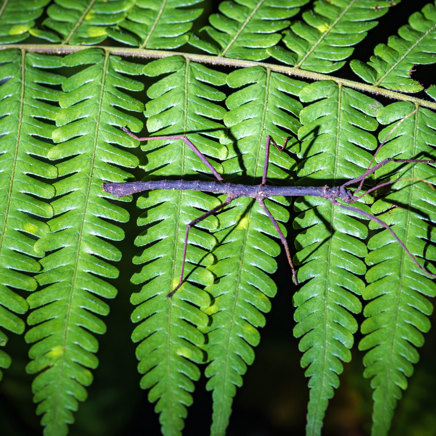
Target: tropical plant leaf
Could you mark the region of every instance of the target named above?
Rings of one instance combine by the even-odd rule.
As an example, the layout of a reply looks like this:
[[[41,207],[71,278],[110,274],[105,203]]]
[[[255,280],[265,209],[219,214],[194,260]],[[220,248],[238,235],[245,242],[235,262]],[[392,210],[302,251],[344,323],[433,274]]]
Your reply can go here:
[[[366,64],[356,59],[351,61],[350,66],[355,73],[365,81],[374,85],[405,92],[417,92],[422,90],[423,86],[417,81],[411,78],[412,71],[415,65],[426,65],[435,63],[436,45],[436,4],[427,3],[421,11],[410,15],[409,24],[401,27],[396,35],[389,37],[388,44],[379,44],[375,47],[374,54]]]
[[[309,385],[310,391],[306,435],[319,435],[328,403],[339,384],[339,376],[343,370],[342,362],[350,361],[353,335],[359,327],[353,314],[361,313],[361,303],[359,298],[365,286],[360,276],[365,275],[366,267],[362,260],[367,252],[364,241],[367,236],[367,229],[360,216],[318,197],[309,197],[295,200],[294,207],[298,214],[294,221],[294,227],[300,231],[295,241],[298,249],[297,258],[301,265],[298,271],[298,281],[304,285],[294,294],[296,328],[293,334],[300,339],[299,348],[303,353],[301,365],[306,368],[305,375],[310,378]],[[301,111],[299,137],[302,141],[302,166],[298,172],[299,179],[298,184],[314,184],[318,180],[334,185],[340,181],[354,178],[363,173],[371,161],[370,151],[376,148],[376,140],[370,132],[377,128],[377,122],[374,118],[381,106],[377,101],[353,90],[343,88],[332,82],[317,82],[305,87],[300,94],[301,100],[310,104]]]
[[[2,5],[0,7],[0,44],[10,44],[17,43],[26,39],[32,31],[36,21],[44,11],[44,8],[51,0],[26,0],[12,1],[4,0]]]
[[[52,217],[52,208],[42,199],[50,199],[54,193],[53,187],[41,180],[56,177],[55,167],[37,158],[47,159],[48,146],[46,140],[51,137],[52,126],[41,121],[42,118],[53,121],[56,113],[49,103],[58,99],[58,91],[50,88],[61,83],[62,78],[50,72],[51,68],[61,64],[61,59],[44,56],[25,55],[16,50],[0,51],[0,76],[3,82],[0,86],[0,184],[1,188],[0,219],[0,327],[15,333],[23,333],[25,326],[23,320],[15,314],[24,314],[29,306],[17,290],[34,291],[38,284],[32,276],[40,270],[40,265],[36,259],[41,254],[34,250],[34,241],[48,232],[48,226],[40,220]],[[10,363],[10,357],[0,350],[0,368],[7,368]],[[7,336],[0,330],[0,341],[2,346],[6,346]],[[35,107],[38,111],[38,118],[35,117]]]
[[[175,49],[185,44],[188,40],[193,23],[201,14],[204,9],[192,7],[202,2],[202,0],[168,0],[164,1],[156,0],[137,0],[125,20],[121,22],[117,28],[113,28],[108,31],[109,36],[118,41],[126,44],[151,49]]]
[[[294,22],[285,34],[283,41],[288,49],[292,51],[292,55],[280,49],[270,50],[271,55],[284,62],[290,63],[296,67],[321,73],[330,73],[339,69],[345,64],[345,60],[352,55],[355,45],[362,41],[370,30],[379,23],[375,20],[383,16],[391,5],[391,2],[374,0],[320,0],[314,2],[313,10],[303,12],[302,16],[303,20]]]
[[[29,296],[28,303],[32,310],[27,321],[31,327],[24,337],[32,345],[29,353],[31,360],[27,367],[28,373],[37,374],[33,384],[34,400],[39,403],[36,413],[44,415],[42,419],[46,435],[63,435],[67,433],[67,425],[73,422],[73,412],[86,397],[85,387],[92,382],[91,370],[97,366],[98,361],[95,355],[99,344],[93,335],[105,333],[105,325],[97,315],[108,315],[108,306],[101,298],[114,298],[117,290],[105,280],[118,276],[118,270],[108,262],[120,260],[121,254],[108,240],[120,241],[125,234],[119,227],[106,220],[125,222],[129,219],[126,211],[108,201],[109,194],[103,193],[101,187],[102,181],[121,181],[129,174],[119,166],[127,167],[137,165],[137,158],[111,144],[130,147],[131,143],[119,129],[127,121],[133,128],[140,129],[141,123],[131,116],[122,113],[117,107],[130,111],[140,111],[143,105],[121,90],[140,91],[143,85],[127,76],[139,72],[142,67],[109,56],[99,49],[73,53],[63,60],[63,65],[70,67],[83,66],[81,70],[62,82],[63,92],[59,100],[61,109],[56,117],[57,128],[51,135],[57,144],[48,153],[49,158],[57,162],[59,179],[55,184],[56,198],[51,204],[55,217],[48,222],[51,232],[35,243],[35,250],[48,253],[41,261],[44,270],[37,277],[41,289]],[[47,75],[39,75],[39,80],[44,81]],[[48,57],[51,62],[57,58]]]
[[[436,297],[436,284],[422,271],[415,264],[386,229],[382,229],[369,240],[370,252],[365,260],[371,267],[366,276],[369,285],[363,293],[364,300],[368,300],[364,312],[366,318],[361,327],[364,336],[358,347],[366,352],[364,359],[366,377],[371,378],[371,385],[374,390],[373,435],[386,435],[390,426],[395,406],[407,384],[407,378],[413,374],[413,365],[420,359],[416,348],[422,346],[424,341],[423,334],[431,328],[428,317],[432,312],[432,305],[428,297]],[[400,171],[402,180],[394,185],[391,193],[374,203],[371,210],[389,225],[418,259],[436,260],[436,249],[432,242],[436,217],[436,196],[434,188],[436,181],[434,167],[423,164],[405,164],[392,163],[379,170],[377,177],[390,176],[390,180],[397,180]],[[403,102],[390,105],[378,114],[378,120],[387,126],[381,133],[381,139],[387,140],[377,157],[378,162],[388,157],[405,158],[415,157],[436,159],[434,131],[436,127],[436,114],[424,109],[419,109],[392,131],[392,126],[416,109],[412,104]],[[436,271],[429,262],[426,267]]]
[[[436,100],[436,86],[432,85],[426,90],[426,94],[431,97],[435,102]]]
[[[185,280],[182,286],[171,299],[165,297],[178,284],[181,267],[185,230],[188,223],[220,203],[215,197],[201,192],[169,191],[153,191],[139,198],[137,206],[145,210],[143,216],[138,219],[138,226],[146,226],[145,232],[136,238],[135,245],[144,248],[142,254],[134,258],[134,264],[143,265],[142,269],[131,278],[133,283],[142,285],[140,291],[132,295],[131,302],[137,306],[132,315],[132,321],[138,324],[132,335],[133,342],[139,342],[136,353],[139,362],[138,369],[142,376],[141,387],[150,389],[148,397],[151,402],[156,402],[155,410],[160,414],[160,421],[163,435],[180,435],[187,412],[186,407],[192,404],[193,383],[201,376],[198,366],[205,358],[202,348],[206,342],[202,331],[207,327],[208,317],[199,309],[210,304],[209,296],[199,287],[213,282],[213,276],[205,267],[214,260],[208,252],[215,246],[215,238],[203,229],[217,226],[217,218],[212,216],[203,221],[190,230],[185,269]],[[222,118],[225,111],[218,103],[225,99],[225,94],[215,88],[225,84],[225,74],[185,60],[181,57],[171,57],[151,62],[144,67],[144,73],[149,76],[164,76],[148,88],[147,94],[150,100],[146,105],[147,129],[162,135],[181,135],[189,132],[189,138],[206,156],[220,158],[225,157],[225,148],[216,141],[223,136]],[[147,160],[146,172],[153,177],[184,176],[201,171],[209,171],[189,147],[181,141],[148,140],[143,147]]]
[[[276,45],[281,39],[280,31],[288,27],[291,21],[287,20],[299,12],[299,8],[308,2],[308,0],[239,0],[235,1],[222,1],[219,6],[220,13],[213,14],[209,18],[210,25],[203,27],[200,36],[193,35],[190,40],[191,45],[209,53],[221,56],[255,60],[262,60],[269,57],[267,49]]]
[[[265,319],[262,313],[270,310],[271,304],[269,300],[276,294],[276,286],[268,276],[278,268],[272,257],[279,255],[280,247],[271,237],[278,237],[277,232],[262,208],[253,199],[241,198],[236,200],[219,215],[220,229],[215,234],[220,244],[214,253],[218,261],[209,268],[217,276],[217,282],[206,289],[213,297],[214,304],[207,312],[212,315],[212,322],[207,330],[208,340],[205,347],[210,361],[205,373],[208,378],[207,389],[213,391],[213,411],[211,435],[224,435],[230,417],[232,402],[237,387],[242,386],[242,377],[254,359],[253,347],[259,344],[260,338],[257,328],[264,326]],[[296,133],[299,126],[297,118],[302,105],[291,96],[297,95],[303,83],[261,68],[254,67],[250,69],[237,70],[228,75],[227,84],[236,90],[227,99],[228,112],[224,120],[236,142],[224,164],[224,172],[232,177],[243,174],[258,184],[264,168],[265,144],[267,135],[271,135],[278,143],[282,143],[289,132]],[[268,177],[281,180],[289,177],[288,170],[293,162],[286,152],[282,153],[272,147]],[[266,202],[276,220],[286,222],[290,215],[282,205],[288,203],[283,197]]]
[[[81,400],[85,399],[97,362],[97,334],[106,331],[101,316],[109,313],[106,299],[116,296],[116,263],[122,252],[132,249],[131,240],[112,246],[124,236],[120,227],[128,218],[128,212],[138,213],[130,198],[124,198],[124,208],[102,189],[102,182],[123,182],[131,177],[127,168],[135,167],[136,180],[142,168],[147,179],[211,180],[211,171],[182,140],[150,140],[133,156],[125,150],[139,144],[119,127],[141,132],[144,104],[131,96],[146,98],[147,134],[187,135],[224,177],[224,182],[258,184],[263,171],[266,135],[279,142],[297,133],[302,143],[297,163],[285,152],[272,149],[268,184],[336,186],[365,172],[377,143],[372,131],[389,140],[377,155],[377,162],[387,157],[434,159],[436,92],[432,86],[416,97],[378,87],[414,92],[423,88],[411,78],[412,66],[434,63],[434,0],[418,12],[420,4],[379,0],[226,0],[219,2],[192,0],[2,0],[0,4],[0,186],[4,200],[0,206],[0,370],[8,366],[11,358],[1,350],[10,332],[22,333],[25,327],[20,317],[30,308],[25,339],[31,344],[28,372],[35,374],[33,388],[46,435],[65,435]],[[280,246],[275,229],[262,206],[253,199],[241,199],[190,228],[184,284],[171,300],[164,297],[179,283],[186,225],[225,200],[223,196],[162,190],[140,195],[136,262],[125,274],[134,274],[133,313],[141,386],[148,389],[166,435],[180,435],[203,363],[213,402],[212,435],[225,434],[235,394],[252,359],[276,288],[270,278]],[[430,302],[436,288],[394,241],[390,232],[358,214],[322,199],[302,198],[295,203],[295,228],[300,287],[294,298],[296,327],[310,388],[307,434],[320,434],[325,410],[338,385],[343,363],[348,362],[362,300],[368,300],[363,327],[366,374],[374,389],[373,434],[387,434],[396,404],[406,386],[429,324]],[[433,271],[434,248],[434,165],[389,164],[366,179],[366,186],[384,185],[354,204],[363,212],[369,211],[390,223],[424,267]],[[368,64],[351,61],[359,80],[330,75],[350,59],[363,57],[352,50],[377,45],[376,22],[395,32],[394,14],[402,14],[401,20],[410,19],[385,45],[378,45]],[[120,414],[134,409],[127,400],[116,404],[116,413],[104,414],[105,425],[90,397],[94,423],[102,433],[125,433]],[[265,201],[284,233],[289,216],[284,197]],[[20,415],[31,408],[6,381],[2,394]],[[386,130],[379,128],[376,117],[382,106],[361,91],[397,101],[378,115]],[[3,433],[10,430],[8,407],[0,408]],[[347,432],[331,419],[325,426],[325,433]],[[267,413],[285,410],[281,402],[262,409]],[[112,55],[140,58],[139,65]],[[285,66],[263,63],[270,56]],[[307,85],[280,74],[303,77]],[[81,417],[77,418],[75,433],[82,433]],[[297,139],[287,143],[291,152],[297,149]],[[79,46],[102,44],[98,51]],[[250,422],[244,422],[244,432],[251,432]],[[166,52],[184,45],[184,51]],[[237,415],[233,432],[239,432]]]
[[[57,0],[48,7],[47,12],[48,17],[42,22],[42,28],[32,29],[31,33],[35,36],[49,41],[53,43],[70,44],[81,44],[88,45],[101,43],[106,39],[111,28],[115,26],[125,18],[129,9],[133,6],[133,0]]]

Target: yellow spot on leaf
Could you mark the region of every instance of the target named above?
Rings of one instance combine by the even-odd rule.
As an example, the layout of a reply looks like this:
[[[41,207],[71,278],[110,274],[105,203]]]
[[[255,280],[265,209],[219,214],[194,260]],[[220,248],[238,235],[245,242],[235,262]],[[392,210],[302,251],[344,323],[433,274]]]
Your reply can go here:
[[[244,326],[243,330],[248,333],[251,333],[256,332],[256,329],[251,325],[247,323]]]
[[[171,289],[167,291],[170,292],[174,289],[175,289],[179,282],[179,278],[174,277],[172,281],[171,288]],[[177,291],[180,291],[180,287],[179,290]]]
[[[212,305],[205,308],[203,308],[203,312],[208,315],[212,315],[216,313],[219,309],[217,305],[215,304]]]
[[[56,361],[61,357],[63,356],[64,352],[64,348],[61,346],[56,346],[48,353],[47,354],[47,358],[52,359],[50,360]]]
[[[90,26],[87,30],[87,32],[90,37],[94,37],[105,36],[106,34],[106,30],[104,27],[94,26]]]
[[[201,264],[208,267],[214,264],[215,262],[215,256],[210,253],[204,257],[202,262]],[[212,284],[213,282],[213,277],[212,279]]]
[[[320,32],[323,33],[327,32],[330,28],[327,24],[323,24],[317,27]]]
[[[248,228],[249,220],[248,216],[244,216],[239,222],[237,226],[236,227],[237,230],[246,230]]]
[[[33,23],[20,23],[22,24],[17,24],[11,27],[9,31],[9,34],[12,35],[16,35],[24,33],[30,29],[32,24]]]
[[[31,234],[35,234],[38,229],[37,228],[34,224],[30,223],[25,223],[24,226],[24,231]]]
[[[177,349],[176,353],[180,356],[182,356],[188,358],[192,358],[193,356],[191,350],[186,347],[181,347]]]

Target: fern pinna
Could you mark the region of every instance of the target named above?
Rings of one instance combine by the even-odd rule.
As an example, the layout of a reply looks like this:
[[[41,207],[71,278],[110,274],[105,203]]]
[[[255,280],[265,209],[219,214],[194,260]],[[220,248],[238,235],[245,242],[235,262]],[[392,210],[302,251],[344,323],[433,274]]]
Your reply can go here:
[[[270,238],[278,236],[268,217],[253,199],[241,198],[232,203],[230,207],[219,215],[220,227],[215,234],[220,245],[214,252],[218,262],[209,268],[219,280],[207,289],[213,297],[215,303],[208,310],[212,319],[208,332],[208,342],[206,348],[210,362],[204,372],[208,378],[207,389],[213,391],[213,412],[211,434],[216,435],[224,434],[230,417],[232,401],[237,387],[242,385],[242,377],[254,359],[252,347],[258,345],[260,338],[257,328],[264,326],[265,319],[262,313],[270,310],[270,299],[276,294],[276,287],[268,275],[274,272],[277,267],[272,257],[279,254],[280,246]],[[234,71],[227,78],[228,85],[237,89],[226,101],[229,110],[225,118],[225,122],[236,142],[231,146],[223,169],[230,179],[243,176],[248,177],[255,183],[263,174],[266,136],[271,135],[281,142],[290,133],[296,133],[299,125],[298,115],[302,105],[291,96],[299,93],[302,83],[260,68],[255,68]],[[292,161],[287,154],[273,149],[271,155],[268,177],[280,179],[289,178],[286,169],[292,165]],[[277,220],[285,222],[290,218],[283,206],[288,203],[283,197],[267,203]]]
[[[411,376],[419,357],[416,347],[423,346],[424,335],[430,328],[429,316],[433,308],[427,297],[436,297],[435,284],[394,244],[390,233],[384,230],[372,236],[369,242],[370,252],[366,260],[371,267],[365,277],[369,284],[363,294],[364,299],[369,301],[364,312],[366,318],[361,327],[364,336],[358,348],[367,352],[364,357],[365,370],[364,375],[370,378],[374,391],[373,434],[386,434],[389,429],[396,403],[401,397],[401,390],[407,388],[407,377]],[[433,186],[428,182],[434,179],[434,169],[424,166],[409,166],[399,168],[403,180],[395,184],[393,192],[372,205],[373,212],[382,217],[402,238],[415,256],[427,262],[436,260],[436,248],[430,244],[436,218],[436,197]],[[414,115],[406,119],[390,137],[377,159],[395,156],[399,158],[407,155],[420,156],[431,156],[436,145],[435,135],[436,117],[429,111],[420,108]],[[392,125],[415,109],[411,103],[393,103],[378,113],[377,117],[382,124],[389,125],[382,132],[382,139],[391,131]],[[398,173],[393,165],[385,170],[392,180],[398,179]],[[429,232],[429,226],[433,226],[433,230]],[[392,271],[401,271],[393,275]]]
[[[155,191],[139,198],[137,206],[145,211],[138,221],[138,226],[146,226],[144,233],[136,237],[135,244],[144,248],[142,254],[134,258],[134,264],[144,265],[141,270],[132,277],[132,283],[141,284],[140,291],[132,295],[132,303],[137,306],[132,314],[132,321],[138,324],[132,335],[133,342],[139,342],[136,353],[139,360],[138,370],[142,374],[141,387],[150,389],[148,396],[150,401],[155,402],[164,434],[179,434],[184,425],[183,420],[187,415],[186,407],[192,404],[193,382],[200,378],[198,364],[204,361],[205,330],[209,319],[200,309],[210,305],[210,297],[199,287],[213,283],[213,276],[205,267],[214,262],[208,253],[216,244],[215,238],[199,227],[191,229],[186,268],[187,278],[180,291],[168,300],[166,296],[178,282],[180,273],[184,236],[186,225],[204,211],[220,204],[215,197],[201,192]],[[146,105],[147,127],[149,131],[164,135],[192,132],[189,137],[205,155],[217,159],[222,159],[227,151],[218,141],[223,134],[222,119],[225,111],[219,104],[226,96],[216,88],[225,84],[225,75],[175,56],[151,62],[144,67],[144,74],[152,77],[163,76],[149,87],[147,93],[150,100]],[[148,141],[144,147],[147,161],[147,176],[159,177],[177,174],[188,175],[205,171],[205,167],[193,151],[181,141],[156,141]],[[199,226],[217,227],[217,217],[210,217]]]
[[[123,239],[123,230],[106,220],[124,222],[128,220],[127,211],[110,203],[101,189],[102,180],[121,180],[130,174],[117,166],[132,167],[138,163],[134,156],[110,144],[127,145],[118,127],[127,120],[115,106],[132,111],[139,111],[143,105],[120,90],[138,91],[143,85],[125,76],[139,73],[135,66],[116,58],[111,58],[98,49],[65,56],[60,65],[70,67],[90,65],[62,81],[63,93],[58,93],[60,108],[55,119],[57,127],[51,134],[57,145],[49,150],[48,157],[55,161],[59,179],[54,185],[55,197],[51,204],[54,217],[47,223],[51,231],[35,243],[35,250],[50,253],[41,260],[42,271],[36,278],[41,289],[29,295],[28,302],[31,310],[27,321],[30,328],[24,337],[32,345],[29,353],[31,360],[27,367],[28,372],[36,375],[33,385],[34,399],[38,403],[37,414],[43,414],[42,423],[47,426],[46,434],[61,435],[67,433],[67,425],[73,421],[72,413],[86,397],[86,388],[92,381],[91,369],[96,368],[98,343],[94,335],[105,333],[105,325],[98,316],[108,315],[108,305],[101,299],[115,297],[116,289],[105,280],[118,276],[118,270],[110,263],[120,259],[122,253],[107,241]],[[138,128],[142,125],[132,116],[128,121]],[[46,80],[46,73],[39,80]]]
[[[269,57],[269,52],[278,44],[281,39],[280,31],[288,27],[291,21],[287,20],[299,12],[299,7],[304,5],[309,0],[268,0],[264,1],[252,0],[241,0],[237,1],[224,1],[219,4],[219,13],[209,15],[210,24],[201,29],[201,37],[193,34],[188,42],[195,47],[212,54],[229,57],[254,60],[262,60]]]
[[[49,146],[45,140],[51,137],[53,127],[37,118],[54,121],[57,112],[49,103],[58,100],[59,92],[49,87],[62,84],[62,77],[49,71],[62,63],[62,59],[39,55],[28,55],[16,50],[0,51],[0,71],[3,82],[0,86],[0,109],[3,116],[0,120],[0,175],[1,196],[0,271],[1,276],[0,293],[0,324],[2,328],[17,333],[23,333],[25,326],[24,321],[15,314],[25,314],[29,307],[23,295],[17,291],[34,291],[37,287],[37,281],[31,276],[40,271],[40,264],[35,260],[44,254],[34,247],[35,238],[41,237],[49,232],[48,226],[41,220],[53,217],[52,207],[44,201],[53,197],[54,189],[47,182],[56,176],[56,169],[46,161]],[[7,368],[10,364],[10,357],[0,349],[0,368]],[[0,331],[1,346],[6,346],[7,338],[4,332]],[[38,108],[38,118],[35,117],[34,107]]]
[[[294,201],[294,207],[297,213],[293,225],[300,231],[295,241],[298,249],[297,257],[301,265],[298,272],[299,281],[304,284],[294,295],[296,326],[293,333],[300,338],[299,350],[303,352],[302,366],[307,367],[306,374],[309,378],[310,396],[307,421],[307,434],[319,434],[329,399],[333,397],[333,389],[339,386],[339,376],[343,370],[342,363],[351,360],[350,350],[353,344],[353,335],[359,326],[353,314],[359,314],[362,306],[358,298],[366,285],[359,276],[365,275],[366,269],[363,259],[367,253],[364,241],[368,232],[359,215],[336,207],[322,199],[311,198]],[[313,180],[330,180],[338,182],[359,176],[370,164],[372,151],[377,145],[376,139],[369,133],[377,128],[377,122],[374,118],[381,106],[375,100],[355,91],[343,88],[331,82],[318,82],[305,87],[299,97],[310,104],[303,109],[300,117],[303,125],[299,131],[299,137],[302,141],[301,155],[303,164],[298,173],[300,184],[313,183]],[[322,162],[318,157],[322,154]]]
[[[396,92],[417,93],[425,87],[413,73],[413,66],[435,63],[436,9],[432,0],[419,11],[414,2],[382,0],[226,0],[219,2],[192,0],[4,0],[0,2],[0,102],[0,187],[3,193],[0,208],[0,345],[5,347],[10,332],[23,334],[31,349],[27,371],[34,375],[33,395],[47,435],[65,435],[97,367],[97,334],[104,333],[109,300],[117,295],[112,279],[119,274],[115,264],[134,242],[124,239],[123,225],[131,212],[142,211],[135,229],[137,253],[128,272],[134,285],[120,285],[131,291],[133,331],[141,383],[158,413],[163,435],[180,435],[202,371],[213,401],[211,435],[225,435],[234,397],[250,364],[277,287],[271,279],[280,250],[275,230],[259,205],[243,197],[190,230],[184,286],[170,299],[164,298],[178,283],[186,223],[223,202],[224,198],[199,192],[155,191],[139,196],[136,206],[126,197],[122,204],[102,191],[102,182],[133,180],[127,168],[137,168],[135,174],[151,180],[164,178],[210,179],[210,171],[182,141],[148,141],[134,155],[126,150],[139,145],[120,128],[152,135],[187,135],[225,179],[237,183],[258,183],[263,170],[265,138],[270,134],[278,142],[291,135],[287,151],[271,150],[270,183],[305,185],[342,183],[367,169],[378,143],[386,140],[375,161],[390,157],[435,159],[436,87],[426,89],[424,99]],[[306,434],[320,435],[327,407],[338,386],[344,364],[350,360],[355,334],[362,334],[354,360],[362,358],[374,401],[372,433],[376,436],[388,434],[396,404],[406,388],[429,325],[436,285],[413,264],[388,231],[322,199],[299,199],[290,210],[286,198],[276,198],[267,203],[283,231],[293,234],[300,287],[295,289],[291,281],[276,285],[295,303],[295,329],[310,390]],[[424,266],[434,272],[434,166],[390,164],[372,176],[372,183],[385,182],[386,187],[362,198],[358,206],[388,222]],[[389,15],[413,7],[409,21],[364,59],[358,50],[372,46],[376,26],[390,29]],[[0,369],[8,368],[11,357],[0,349]],[[164,59],[126,61],[114,55]],[[104,49],[79,47],[100,44]],[[388,106],[386,96],[398,102]]]
[[[285,33],[283,41],[288,50],[284,50],[280,47],[275,47],[270,51],[271,55],[296,67],[311,71],[330,73],[339,69],[345,65],[345,61],[354,51],[353,47],[365,38],[367,32],[378,24],[376,20],[384,15],[388,11],[389,3],[375,0],[334,0],[330,1],[313,1],[313,8],[302,13],[302,20],[296,20]]]

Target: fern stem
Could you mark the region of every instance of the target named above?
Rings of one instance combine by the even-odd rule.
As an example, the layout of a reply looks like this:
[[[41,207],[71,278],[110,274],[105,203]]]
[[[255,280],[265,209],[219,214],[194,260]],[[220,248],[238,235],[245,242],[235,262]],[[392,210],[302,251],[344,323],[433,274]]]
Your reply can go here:
[[[126,56],[139,58],[152,59],[163,58],[171,56],[183,56],[185,59],[200,63],[225,66],[230,67],[247,67],[260,66],[279,73],[305,79],[318,81],[329,80],[346,87],[400,101],[408,101],[423,107],[436,110],[436,103],[379,87],[325,74],[302,70],[298,68],[275,64],[214,56],[173,51],[154,50],[133,48],[93,46],[99,48],[113,55]],[[17,48],[29,52],[66,54],[88,49],[86,46],[37,44],[13,44],[9,45],[0,45],[0,50],[6,49]]]

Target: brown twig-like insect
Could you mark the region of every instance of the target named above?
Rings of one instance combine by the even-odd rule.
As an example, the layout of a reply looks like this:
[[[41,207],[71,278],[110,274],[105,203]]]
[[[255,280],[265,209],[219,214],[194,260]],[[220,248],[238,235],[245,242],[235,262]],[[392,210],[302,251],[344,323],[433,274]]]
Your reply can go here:
[[[355,212],[377,223],[390,232],[413,261],[420,269],[431,277],[436,278],[436,274],[430,272],[420,265],[415,257],[409,250],[404,243],[387,224],[375,216],[356,207],[349,206],[367,194],[384,186],[394,183],[399,180],[385,182],[372,187],[363,194],[357,195],[362,188],[366,178],[382,167],[390,162],[435,164],[436,161],[428,160],[387,158],[371,168],[375,156],[384,144],[386,140],[379,145],[369,166],[363,174],[338,186],[307,187],[301,186],[272,186],[266,184],[269,160],[269,151],[271,143],[282,152],[290,138],[285,139],[283,146],[279,146],[269,135],[266,140],[265,159],[262,179],[260,185],[251,185],[224,183],[222,176],[218,173],[207,159],[186,136],[168,136],[138,137],[125,128],[122,129],[133,138],[140,141],[170,139],[182,139],[195,153],[211,171],[218,181],[163,180],[154,181],[119,183],[103,183],[103,190],[119,197],[130,195],[134,193],[159,189],[170,190],[190,190],[225,194],[227,196],[223,203],[193,220],[186,226],[181,270],[178,284],[166,297],[171,297],[180,287],[183,283],[189,230],[201,221],[219,211],[228,205],[235,199],[241,197],[250,197],[256,199],[271,221],[277,232],[286,253],[287,259],[291,268],[294,283],[298,284],[288,244],[277,222],[265,204],[264,200],[269,197],[278,196],[292,197],[301,196],[313,196],[322,197],[341,208]],[[396,124],[387,137],[407,118],[414,113],[414,111]],[[357,189],[351,191],[350,186],[359,183]],[[338,199],[347,204],[341,204]]]

